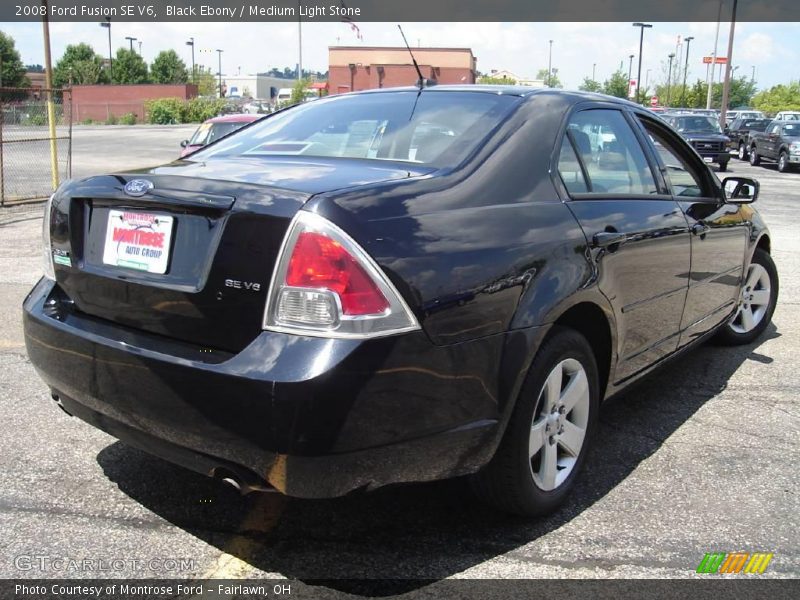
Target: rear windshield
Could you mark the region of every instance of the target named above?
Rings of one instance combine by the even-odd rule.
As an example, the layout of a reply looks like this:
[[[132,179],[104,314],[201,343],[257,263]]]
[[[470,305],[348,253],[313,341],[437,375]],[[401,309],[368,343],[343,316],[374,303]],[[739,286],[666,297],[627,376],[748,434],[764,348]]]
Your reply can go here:
[[[683,116],[674,118],[673,125],[680,133],[720,133],[720,129],[718,124],[713,118],[702,116]]]
[[[391,93],[378,93],[350,96],[336,96],[299,105],[274,115],[212,146],[192,155],[191,160],[205,160],[212,157],[246,156],[251,157],[276,156],[334,157],[402,161],[426,164],[434,163],[449,150],[463,157],[486,136],[521,99],[517,97],[498,94],[466,92],[404,91]]]
[[[234,122],[224,122],[222,123],[205,123],[200,126],[190,140],[189,145],[204,145],[209,144],[234,131],[235,131],[248,123],[242,122],[238,123]]]

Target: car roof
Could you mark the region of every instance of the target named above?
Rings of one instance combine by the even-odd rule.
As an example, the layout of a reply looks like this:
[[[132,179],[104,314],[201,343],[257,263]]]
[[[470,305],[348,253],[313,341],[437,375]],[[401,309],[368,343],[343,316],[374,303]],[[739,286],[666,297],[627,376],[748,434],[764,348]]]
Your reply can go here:
[[[229,114],[211,118],[205,121],[205,123],[248,123],[263,117],[263,115],[243,114]]]
[[[532,97],[550,95],[557,95],[563,98],[569,98],[576,102],[583,101],[596,101],[609,102],[645,110],[645,107],[627,100],[594,92],[590,92],[549,88],[538,88],[515,85],[460,84],[455,85],[437,85],[423,87],[421,93],[478,93],[515,96],[522,97]],[[404,86],[406,87],[382,88],[352,92],[345,95],[379,94],[414,91],[418,92],[421,88],[414,86]]]

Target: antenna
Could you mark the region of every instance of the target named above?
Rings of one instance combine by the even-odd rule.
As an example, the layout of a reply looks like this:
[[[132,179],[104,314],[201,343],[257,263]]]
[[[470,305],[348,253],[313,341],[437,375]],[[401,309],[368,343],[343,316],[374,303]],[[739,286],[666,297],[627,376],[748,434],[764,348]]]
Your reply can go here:
[[[398,23],[398,29],[399,29],[404,42],[410,54],[412,59],[413,65],[417,73],[419,78],[417,84],[421,88],[428,86],[435,85],[435,82],[424,78],[417,62],[409,45],[402,29]]]

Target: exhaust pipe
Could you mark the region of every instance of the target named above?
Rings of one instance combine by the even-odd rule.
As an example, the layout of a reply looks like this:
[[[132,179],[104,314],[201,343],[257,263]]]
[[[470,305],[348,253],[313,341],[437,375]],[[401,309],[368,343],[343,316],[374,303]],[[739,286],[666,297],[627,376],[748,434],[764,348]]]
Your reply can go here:
[[[242,495],[245,495],[256,492],[267,493],[274,493],[278,491],[275,488],[267,484],[256,481],[255,478],[249,481],[225,468],[220,467],[213,470],[212,477],[231,487],[237,491]]]
[[[66,414],[71,417],[74,416],[68,411],[67,411],[62,402],[62,401],[58,395],[54,393],[51,393],[51,397],[56,403],[61,410]]]

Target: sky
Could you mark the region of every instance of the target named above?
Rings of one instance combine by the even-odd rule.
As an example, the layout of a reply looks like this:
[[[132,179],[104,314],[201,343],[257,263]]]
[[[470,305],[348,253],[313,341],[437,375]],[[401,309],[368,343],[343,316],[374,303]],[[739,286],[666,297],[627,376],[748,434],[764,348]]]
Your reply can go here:
[[[596,68],[596,79],[602,82],[621,66],[626,74],[629,66],[629,55],[633,54],[633,78],[638,64],[639,29],[627,23],[402,23],[403,28],[411,46],[470,47],[477,56],[478,71],[507,70],[526,78],[534,78],[538,70],[548,67],[549,42],[552,38],[552,63],[565,88],[576,88]],[[119,23],[112,24],[113,47],[127,46],[126,35],[142,41],[141,53],[149,64],[160,50],[174,48],[189,66],[191,62],[191,50],[184,42],[193,36],[196,41],[196,62],[217,69],[217,48],[223,49],[223,74],[252,74],[276,67],[295,66],[298,59],[298,27],[296,23]],[[761,89],[800,78],[800,23],[736,23],[733,59],[737,76],[752,77],[754,67],[757,86]],[[706,66],[700,61],[713,51],[717,23],[653,23],[653,28],[645,31],[642,73],[642,84],[665,81],[669,53],[675,52],[679,37],[693,36],[689,50],[689,80],[706,78]],[[303,69],[327,71],[327,46],[334,45],[396,46],[403,44],[395,23],[358,23],[363,39],[359,39],[346,23],[309,22],[302,25]],[[51,23],[51,44],[54,63],[69,43],[87,42],[104,57],[108,52],[107,32],[96,23]],[[38,23],[0,23],[0,29],[13,37],[24,63],[43,64],[42,26]],[[719,32],[718,55],[727,54],[729,23],[722,23]],[[684,43],[677,52],[683,62],[686,48]]]

